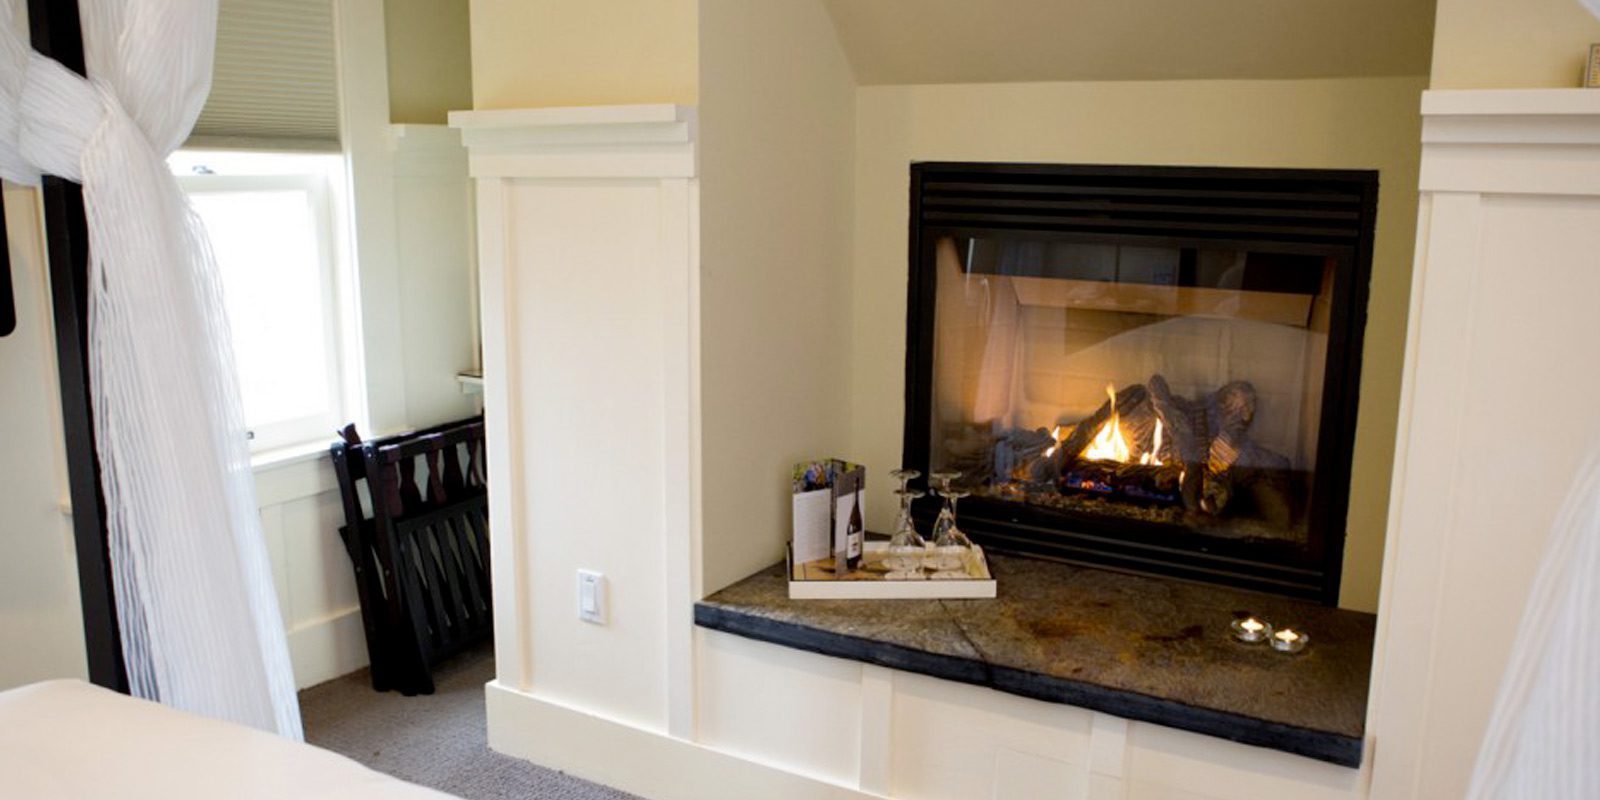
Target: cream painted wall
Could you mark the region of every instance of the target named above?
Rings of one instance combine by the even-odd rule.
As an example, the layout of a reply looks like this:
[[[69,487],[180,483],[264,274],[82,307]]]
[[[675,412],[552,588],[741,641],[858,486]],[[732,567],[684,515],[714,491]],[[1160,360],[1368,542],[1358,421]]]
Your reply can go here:
[[[487,109],[640,103],[695,103],[697,98],[697,0],[610,0],[606,2],[572,2],[568,0],[471,0],[471,50],[474,109]]]
[[[456,374],[479,365],[474,189],[467,170],[467,157],[458,132],[443,125],[398,125],[391,127],[389,139],[398,270],[404,392],[409,427],[420,428],[481,413],[481,396],[462,393]]]
[[[391,121],[397,123],[444,124],[446,111],[471,108],[472,88],[468,0],[384,0],[385,34],[388,58],[388,75]]]
[[[1600,23],[1575,0],[1438,0],[1432,64],[1432,89],[1567,88],[1582,86],[1582,72],[1591,43],[1600,42]]]
[[[18,323],[14,333],[0,339],[0,489],[0,690],[42,679],[58,677],[86,677],[82,627],[68,497],[48,285],[36,191],[6,184],[4,190],[5,220]]]
[[[793,462],[809,457],[850,456],[851,249],[855,84],[826,12],[816,0],[702,0],[700,14],[701,265],[700,280],[704,567],[705,590],[712,591],[781,559],[790,526],[788,474]]]
[[[903,402],[903,358],[907,270],[908,164],[915,160],[956,160],[1378,169],[1381,173],[1379,210],[1341,606],[1370,611],[1376,607],[1396,419],[1416,210],[1422,77],[1291,81],[1212,81],[946,85],[860,88],[857,108],[852,447],[854,454],[879,471],[900,461]],[[882,530],[892,523],[892,497],[882,480],[871,483],[869,527]]]
[[[1177,0],[1119,0],[1115,2],[1069,2],[1046,0],[825,0],[861,85],[889,85],[1040,81],[1221,79],[1291,79],[1417,75],[1427,71],[1435,0],[1236,0],[1220,3],[1194,3]]]

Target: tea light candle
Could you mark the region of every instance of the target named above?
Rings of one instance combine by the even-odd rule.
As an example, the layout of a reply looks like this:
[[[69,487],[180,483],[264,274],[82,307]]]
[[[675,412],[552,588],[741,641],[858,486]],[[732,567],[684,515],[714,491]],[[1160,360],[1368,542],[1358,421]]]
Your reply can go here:
[[[1230,625],[1233,636],[1238,640],[1245,643],[1258,643],[1264,641],[1274,633],[1271,625],[1254,617],[1248,617],[1243,619],[1236,619]]]
[[[1271,645],[1277,651],[1288,653],[1297,653],[1304,649],[1310,640],[1309,635],[1287,627],[1272,634]]]

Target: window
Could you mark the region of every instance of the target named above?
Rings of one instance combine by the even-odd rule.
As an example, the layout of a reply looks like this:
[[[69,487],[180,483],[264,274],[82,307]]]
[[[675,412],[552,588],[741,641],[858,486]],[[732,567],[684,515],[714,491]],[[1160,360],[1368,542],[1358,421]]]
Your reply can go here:
[[[335,178],[343,172],[339,156],[185,152],[175,155],[170,163],[209,234],[222,279],[246,419],[255,452],[327,440],[347,416],[344,335],[340,257],[335,221]]]

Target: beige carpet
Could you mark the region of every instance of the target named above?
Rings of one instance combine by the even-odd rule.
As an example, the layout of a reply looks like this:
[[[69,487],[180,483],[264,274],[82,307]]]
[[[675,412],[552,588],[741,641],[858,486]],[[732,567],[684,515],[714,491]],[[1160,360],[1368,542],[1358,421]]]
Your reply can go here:
[[[492,651],[485,649],[459,656],[436,671],[436,694],[406,698],[398,694],[373,692],[365,670],[302,691],[300,698],[307,742],[351,758],[381,772],[472,800],[634,800],[634,796],[487,750],[483,685],[494,677]]]

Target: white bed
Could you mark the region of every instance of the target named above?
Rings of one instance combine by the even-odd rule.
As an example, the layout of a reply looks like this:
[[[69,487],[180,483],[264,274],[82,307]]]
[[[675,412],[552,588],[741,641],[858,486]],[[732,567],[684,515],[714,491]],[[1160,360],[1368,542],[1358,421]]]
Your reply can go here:
[[[69,800],[99,798],[180,800],[186,798],[314,798],[418,800],[447,800],[451,796],[380,774],[338,754],[245,727],[200,717],[73,680],[61,680],[35,684],[0,693],[0,798],[20,800]]]

